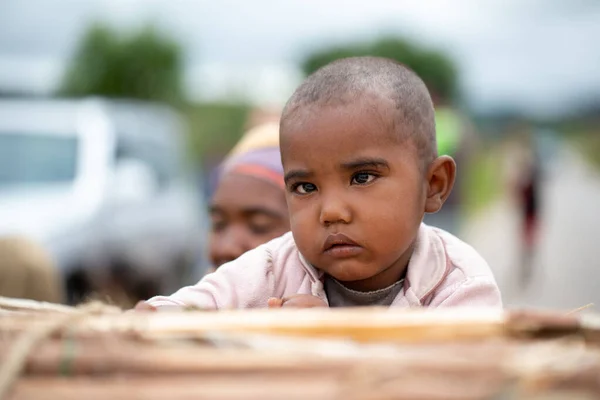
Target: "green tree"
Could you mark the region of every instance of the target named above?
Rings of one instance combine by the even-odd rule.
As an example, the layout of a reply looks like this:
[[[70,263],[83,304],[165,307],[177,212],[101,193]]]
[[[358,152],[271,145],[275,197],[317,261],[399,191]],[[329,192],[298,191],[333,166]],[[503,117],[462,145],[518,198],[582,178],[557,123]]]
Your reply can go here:
[[[339,58],[358,56],[374,56],[390,58],[404,64],[413,70],[423,79],[435,96],[442,99],[451,100],[457,95],[457,73],[455,65],[449,57],[444,53],[419,47],[403,39],[392,37],[383,37],[372,42],[342,45],[322,50],[309,55],[302,64],[302,68],[305,74],[310,74],[319,68]]]
[[[79,44],[64,77],[60,93],[69,96],[97,95],[116,98],[131,98],[172,102],[181,101],[182,52],[177,43],[162,35],[152,27],[148,26],[130,35],[122,35],[105,25],[97,24],[89,29]]]

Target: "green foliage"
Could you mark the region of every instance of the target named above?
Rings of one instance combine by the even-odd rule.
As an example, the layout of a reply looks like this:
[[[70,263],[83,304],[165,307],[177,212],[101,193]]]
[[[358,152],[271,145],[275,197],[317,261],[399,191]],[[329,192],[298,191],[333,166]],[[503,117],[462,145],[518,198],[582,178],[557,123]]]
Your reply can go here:
[[[187,105],[182,108],[183,114],[187,119],[191,133],[189,140],[189,148],[190,154],[197,162],[200,156],[209,162],[208,158],[219,159],[228,152],[242,135],[249,109],[247,105],[239,104],[203,103],[205,104],[193,104]]]
[[[597,128],[595,129],[589,129],[573,131],[566,134],[564,136],[568,141],[583,157],[588,163],[596,169],[600,170],[600,133]]]
[[[177,43],[163,36],[150,25],[130,35],[121,35],[107,26],[96,24],[90,28],[81,41],[65,74],[60,94],[70,96],[96,95],[117,98],[130,98],[163,101],[172,103],[181,100],[182,58],[182,52]]]
[[[416,72],[436,95],[444,99],[451,99],[455,97],[457,88],[457,72],[454,64],[450,58],[441,52],[422,48],[402,39],[391,37],[383,37],[373,42],[367,43],[358,43],[335,47],[323,50],[308,56],[302,64],[302,68],[305,74],[310,74],[319,68],[337,59],[355,56],[374,56],[390,58],[404,64]]]
[[[460,208],[465,211],[466,217],[477,215],[477,213],[483,210],[496,200],[501,193],[502,172],[502,156],[501,149],[497,148],[489,148],[479,151],[468,164],[464,166],[465,173],[463,178],[466,181],[462,187],[461,197],[464,201]]]

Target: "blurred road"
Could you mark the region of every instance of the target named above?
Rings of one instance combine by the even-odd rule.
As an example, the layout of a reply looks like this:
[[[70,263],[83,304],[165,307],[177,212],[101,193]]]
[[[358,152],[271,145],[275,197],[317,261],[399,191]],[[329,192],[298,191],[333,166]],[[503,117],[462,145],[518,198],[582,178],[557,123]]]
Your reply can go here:
[[[503,294],[506,305],[523,305],[572,309],[593,302],[596,310],[600,309],[600,211],[600,172],[587,165],[575,151],[562,145],[553,157],[542,191],[541,218],[542,227],[538,253],[534,262],[534,274],[530,286],[524,290],[520,290],[517,281],[519,261],[518,235],[519,231],[519,214],[515,204],[507,195],[479,216],[472,219],[465,227],[462,237],[477,249],[492,266]]]

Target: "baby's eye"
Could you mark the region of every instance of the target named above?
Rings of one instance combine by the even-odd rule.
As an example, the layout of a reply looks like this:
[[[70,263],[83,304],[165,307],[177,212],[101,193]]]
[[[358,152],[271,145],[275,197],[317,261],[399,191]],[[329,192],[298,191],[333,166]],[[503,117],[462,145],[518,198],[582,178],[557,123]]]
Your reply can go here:
[[[364,185],[365,184],[369,183],[375,179],[377,177],[373,174],[364,172],[362,172],[355,174],[352,178],[352,184]]]
[[[299,183],[295,185],[294,184],[293,191],[299,194],[308,194],[314,191],[316,191],[316,185],[315,185],[311,183]]]

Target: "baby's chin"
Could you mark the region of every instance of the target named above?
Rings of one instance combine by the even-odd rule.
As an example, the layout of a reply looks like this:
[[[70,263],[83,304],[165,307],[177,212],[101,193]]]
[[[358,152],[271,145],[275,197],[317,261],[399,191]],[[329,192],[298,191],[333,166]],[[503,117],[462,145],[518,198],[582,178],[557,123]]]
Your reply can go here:
[[[380,271],[371,269],[372,267],[367,266],[362,263],[355,260],[344,260],[344,261],[329,265],[324,266],[321,270],[342,283],[351,283],[368,280],[374,277],[380,273]]]

